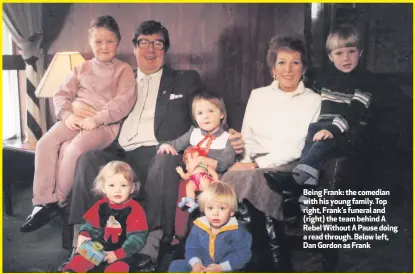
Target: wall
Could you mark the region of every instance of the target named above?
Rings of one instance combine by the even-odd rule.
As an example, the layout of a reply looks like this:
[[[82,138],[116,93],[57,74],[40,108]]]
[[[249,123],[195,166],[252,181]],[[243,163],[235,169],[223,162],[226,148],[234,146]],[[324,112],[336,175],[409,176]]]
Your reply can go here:
[[[252,89],[270,83],[271,79],[265,60],[269,39],[276,34],[293,34],[302,35],[304,31],[304,16],[305,4],[73,4],[66,15],[66,19],[56,40],[50,44],[48,54],[52,55],[60,51],[79,51],[90,58],[91,54],[87,39],[87,28],[91,20],[96,16],[108,14],[114,17],[120,25],[122,40],[119,48],[120,58],[136,67],[132,49],[131,39],[136,28],[142,21],[152,19],[159,21],[169,30],[171,41],[171,47],[168,52],[167,61],[174,68],[198,70],[208,87],[223,95],[228,108],[230,126],[240,129],[246,102]],[[56,32],[54,13],[49,13],[45,19],[45,31]]]
[[[367,68],[372,71],[379,73],[403,73],[412,71],[412,43],[413,33],[412,29],[413,23],[413,11],[412,4],[374,4],[368,6],[368,37],[367,41],[368,45],[367,60]]]

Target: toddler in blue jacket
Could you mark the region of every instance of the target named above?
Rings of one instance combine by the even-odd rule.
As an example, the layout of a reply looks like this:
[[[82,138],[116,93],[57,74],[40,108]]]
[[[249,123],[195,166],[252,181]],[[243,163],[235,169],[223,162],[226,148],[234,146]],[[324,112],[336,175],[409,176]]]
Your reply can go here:
[[[174,260],[169,267],[169,272],[224,272],[241,270],[248,263],[251,258],[251,252],[252,236],[241,223],[240,224],[234,216],[237,209],[237,199],[233,187],[226,183],[220,182],[210,185],[200,194],[198,200],[201,211],[206,215],[196,219],[189,235],[186,241],[185,250],[185,260]]]

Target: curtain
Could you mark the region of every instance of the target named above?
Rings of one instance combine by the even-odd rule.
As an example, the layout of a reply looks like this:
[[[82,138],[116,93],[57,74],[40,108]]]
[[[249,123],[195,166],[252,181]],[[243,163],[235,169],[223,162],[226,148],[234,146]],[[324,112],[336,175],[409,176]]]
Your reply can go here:
[[[27,91],[26,96],[27,117],[26,121],[25,130],[26,141],[34,143],[46,132],[46,115],[45,100],[36,98],[35,93],[36,88],[44,73],[45,67],[45,54],[42,47],[43,37],[42,14],[42,4],[15,4],[3,3],[3,21],[12,34],[13,39],[22,52],[22,56],[26,64]]]
[[[2,135],[3,140],[9,139],[16,138],[21,136],[20,129],[20,118],[19,95],[16,91],[18,90],[17,77],[17,71],[9,70],[3,70],[2,75],[2,95],[3,102],[2,106],[3,120],[2,126],[3,130]],[[4,23],[2,25],[2,36],[3,54],[8,55],[13,55],[13,46],[12,35],[8,30]]]

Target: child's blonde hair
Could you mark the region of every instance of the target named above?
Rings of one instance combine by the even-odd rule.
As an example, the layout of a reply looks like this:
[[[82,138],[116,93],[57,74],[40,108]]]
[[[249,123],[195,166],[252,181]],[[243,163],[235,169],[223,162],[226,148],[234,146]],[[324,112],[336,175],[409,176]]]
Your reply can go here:
[[[356,47],[359,51],[361,50],[360,39],[360,35],[356,29],[352,26],[347,24],[341,24],[333,29],[328,36],[326,42],[326,51],[328,55],[334,50],[339,48],[348,47]]]
[[[207,203],[212,202],[222,202],[226,204],[230,207],[233,212],[237,211],[238,207],[236,194],[234,188],[229,184],[225,182],[220,181],[218,182],[212,183],[199,195],[198,199],[198,203],[201,211],[204,212]]]
[[[196,94],[193,99],[192,106],[192,117],[195,124],[197,125],[195,117],[195,111],[196,103],[201,100],[206,100],[213,104],[214,105],[219,108],[219,109],[222,115],[223,113],[223,118],[220,125],[222,129],[227,129],[227,114],[224,101],[222,97],[215,93],[206,91],[202,91],[202,92]]]
[[[108,178],[118,174],[122,174],[125,179],[133,185],[134,189],[132,195],[138,194],[140,188],[140,184],[137,179],[136,175],[132,169],[127,163],[120,161],[111,161],[103,167],[101,169],[94,182],[94,186],[93,191],[100,195],[104,194],[104,189],[105,183]]]

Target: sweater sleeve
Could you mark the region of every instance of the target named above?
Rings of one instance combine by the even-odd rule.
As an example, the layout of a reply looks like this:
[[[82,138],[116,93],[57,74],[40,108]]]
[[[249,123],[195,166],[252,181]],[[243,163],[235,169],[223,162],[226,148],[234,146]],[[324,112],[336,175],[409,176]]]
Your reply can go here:
[[[120,248],[114,251],[114,252],[118,260],[127,257],[131,257],[136,254],[142,249],[147,238],[148,232],[148,228],[145,213],[143,209],[138,203],[133,200],[131,200],[132,211],[128,217],[126,223],[126,229],[127,237],[125,241]]]
[[[92,238],[98,238],[101,234],[100,218],[99,213],[99,209],[101,204],[105,202],[105,200],[101,199],[92,206],[83,216],[85,223],[81,226],[80,231],[80,235],[81,235]]]
[[[100,205],[104,203],[105,201],[105,199],[101,199],[92,206],[83,216],[84,220],[92,226],[96,228],[100,228],[100,220],[99,211]]]
[[[56,117],[62,121],[64,121],[70,114],[74,113],[72,111],[71,102],[76,98],[78,90],[80,85],[79,78],[79,72],[82,66],[85,62],[75,67],[73,71],[68,75],[64,82],[59,88],[53,98],[53,101]]]
[[[204,247],[202,247],[199,241],[199,237],[198,237],[201,230],[202,229],[198,228],[195,224],[193,226],[188,237],[186,241],[185,248],[186,252],[185,253],[185,259],[192,267],[196,262],[202,263],[201,258],[202,258],[202,254],[201,253]]]
[[[174,147],[177,151],[183,151],[190,146],[190,138],[192,133],[194,129],[194,126],[190,126],[192,127],[186,133],[174,140],[166,142],[167,143]]]
[[[222,152],[216,159],[218,161],[216,169],[217,172],[222,174],[226,172],[230,166],[232,166],[235,162],[236,155],[231,143],[230,139],[228,139],[226,145],[225,149]]]
[[[298,134],[292,134],[286,142],[282,143],[276,143],[273,151],[267,155],[261,156],[255,159],[255,160],[260,168],[274,167],[283,165],[295,160],[301,157],[301,153],[304,147],[307,134],[307,128],[304,128],[304,131]],[[319,116],[321,107],[320,101],[315,101],[314,110],[310,110],[310,120],[308,124],[316,122]]]
[[[220,263],[221,267],[224,271],[236,271],[240,270],[248,263],[251,258],[252,254],[251,249],[252,242],[252,238],[251,234],[247,231],[243,225],[239,224],[238,231],[234,234],[235,236],[233,240],[234,244],[232,248],[233,252],[226,257],[224,262]]]
[[[243,158],[241,161],[246,163],[248,162],[252,162],[252,160],[250,156],[251,151],[250,150],[254,142],[254,137],[252,129],[252,125],[253,125],[255,121],[255,117],[254,96],[252,91],[251,94],[247,104],[244,116],[243,121],[241,132],[242,135],[244,139],[244,149]]]
[[[116,81],[115,85],[116,89],[116,96],[111,100],[103,106],[102,110],[97,113],[93,118],[97,123],[106,125],[117,122],[128,115],[132,109],[134,105],[136,100],[137,94],[135,86],[135,79],[133,71],[129,65],[123,62],[120,75],[113,81]]]
[[[328,126],[327,130],[329,130],[335,137],[343,133],[348,131],[352,128],[359,124],[359,122],[363,120],[363,117],[367,114],[371,101],[371,94],[367,92],[363,92],[357,89],[355,91],[349,107],[349,111],[346,115],[337,117],[334,118],[332,124]]]
[[[91,238],[99,238],[102,234],[102,232],[100,228],[97,228],[93,226],[87,222],[85,222],[85,223],[81,225],[79,235],[82,235]]]

